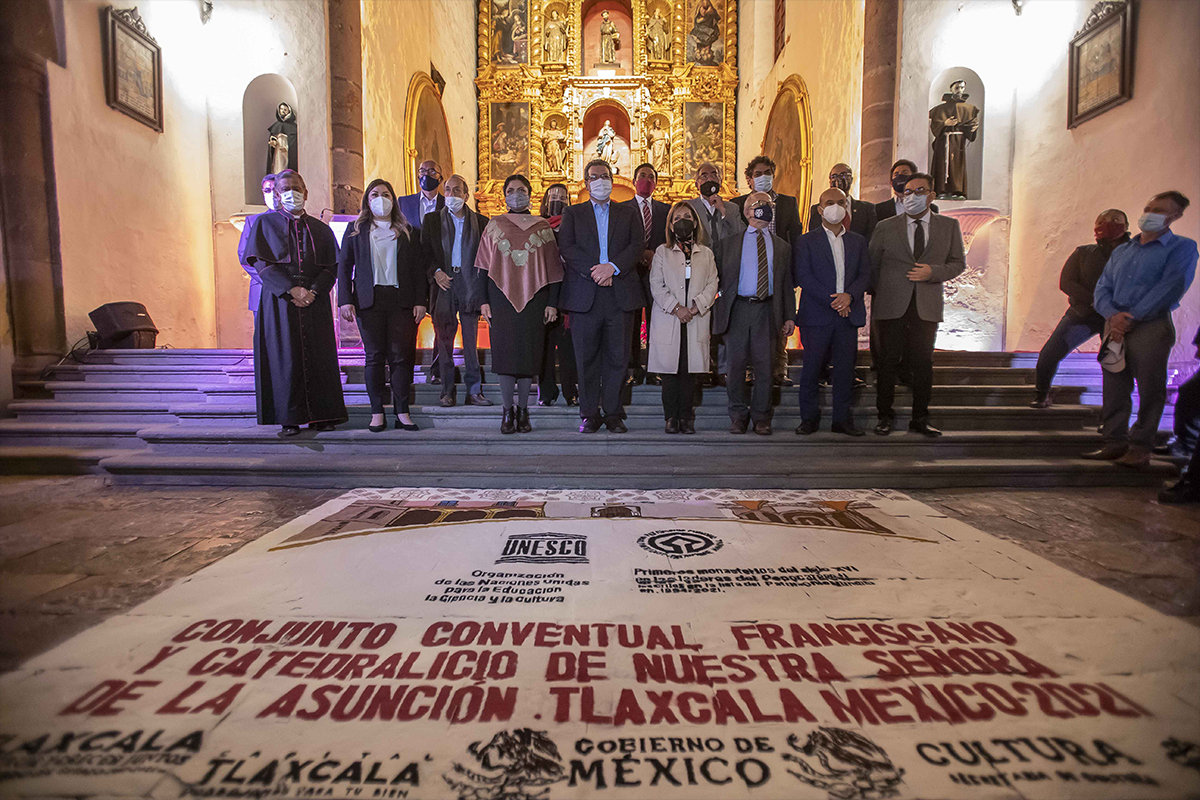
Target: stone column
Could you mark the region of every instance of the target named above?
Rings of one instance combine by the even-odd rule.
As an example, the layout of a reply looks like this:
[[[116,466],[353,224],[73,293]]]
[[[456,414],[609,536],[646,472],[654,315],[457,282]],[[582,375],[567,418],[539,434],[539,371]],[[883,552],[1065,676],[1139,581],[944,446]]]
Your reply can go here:
[[[336,214],[358,213],[364,188],[362,57],[360,0],[328,0],[328,30],[331,88],[331,156],[332,208]]]
[[[900,24],[901,0],[865,0],[862,117],[859,181],[861,199],[878,202],[890,197],[890,167],[894,159],[894,140],[898,109],[897,99],[900,55]]]
[[[67,350],[55,182],[48,95],[47,63],[45,57],[17,52],[10,43],[0,43],[0,231],[3,237],[7,289],[14,344],[13,382],[37,377],[43,367],[58,360]]]

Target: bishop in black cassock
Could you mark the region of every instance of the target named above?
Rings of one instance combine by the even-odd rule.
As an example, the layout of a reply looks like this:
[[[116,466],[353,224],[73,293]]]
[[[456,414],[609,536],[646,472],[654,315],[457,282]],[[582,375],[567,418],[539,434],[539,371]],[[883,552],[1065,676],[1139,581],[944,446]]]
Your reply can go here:
[[[263,285],[255,327],[254,348],[258,423],[294,427],[307,424],[322,428],[348,420],[344,401],[330,296],[330,290],[336,281],[337,246],[333,232],[325,223],[301,211],[298,217],[282,209],[257,216],[245,250],[246,261],[257,270]],[[296,305],[291,294],[292,287],[303,287],[317,294],[316,300],[306,307]]]

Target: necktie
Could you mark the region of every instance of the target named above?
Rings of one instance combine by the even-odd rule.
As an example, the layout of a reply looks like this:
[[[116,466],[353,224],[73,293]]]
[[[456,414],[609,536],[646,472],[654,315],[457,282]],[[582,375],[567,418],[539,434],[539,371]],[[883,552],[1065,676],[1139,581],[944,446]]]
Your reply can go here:
[[[917,219],[914,237],[913,252],[914,260],[918,260],[922,257],[925,246],[925,235],[922,221]]]
[[[718,224],[719,218],[717,212],[715,210],[709,215],[711,231],[711,241],[713,245],[719,240],[718,230]]]
[[[757,298],[761,300],[766,299],[769,295],[769,280],[768,259],[765,238],[762,229],[758,229],[756,239],[757,243],[758,269],[756,293]]]
[[[647,198],[642,204],[642,215],[644,227],[644,249],[649,249],[651,234],[652,222],[651,201]]]

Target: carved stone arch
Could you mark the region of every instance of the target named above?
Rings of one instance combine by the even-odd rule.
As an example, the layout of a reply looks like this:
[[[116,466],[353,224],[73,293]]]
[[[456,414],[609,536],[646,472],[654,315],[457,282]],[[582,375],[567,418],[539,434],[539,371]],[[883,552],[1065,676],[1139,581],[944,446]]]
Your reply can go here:
[[[418,189],[418,165],[425,160],[432,159],[438,162],[445,178],[456,172],[448,123],[437,88],[430,76],[423,72],[416,72],[410,81],[405,107],[404,139],[405,153],[405,182],[407,193],[415,193]]]

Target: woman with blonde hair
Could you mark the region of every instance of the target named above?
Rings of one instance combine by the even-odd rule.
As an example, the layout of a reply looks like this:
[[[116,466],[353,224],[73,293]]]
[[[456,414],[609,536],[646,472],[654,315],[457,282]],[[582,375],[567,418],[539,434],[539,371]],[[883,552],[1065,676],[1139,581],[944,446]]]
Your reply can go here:
[[[706,232],[690,203],[682,201],[674,204],[668,215],[665,243],[656,249],[652,262],[649,277],[652,304],[647,371],[661,374],[666,434],[695,434],[694,403],[695,375],[708,373],[711,311],[718,291],[718,277],[714,254],[706,245]]]

